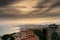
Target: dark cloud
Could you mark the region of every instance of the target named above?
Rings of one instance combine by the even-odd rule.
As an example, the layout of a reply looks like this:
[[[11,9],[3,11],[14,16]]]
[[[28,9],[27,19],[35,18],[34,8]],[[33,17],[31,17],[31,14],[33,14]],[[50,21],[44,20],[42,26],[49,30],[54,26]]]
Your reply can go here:
[[[45,10],[48,11],[56,7],[60,7],[60,0],[44,0],[44,1],[42,1],[42,3],[40,2],[37,3],[37,6],[35,8],[42,8],[43,9],[43,8],[48,8],[49,7],[49,9]],[[47,4],[51,6],[47,6]],[[51,3],[49,4],[49,3]],[[40,0],[41,1],[41,0]],[[51,5],[50,5],[51,4]]]
[[[48,11],[56,7],[60,7],[60,0],[59,1],[55,3],[55,4],[50,7],[51,8],[46,11]]]
[[[23,14],[15,14],[11,13],[13,14],[9,13],[7,14],[5,13],[0,13],[0,19],[20,19],[18,18],[22,19],[24,17]]]
[[[56,7],[60,6],[60,0],[53,5],[50,7]]]
[[[60,17],[60,12],[51,12],[49,11],[54,10],[55,7],[56,9],[59,8],[60,9],[59,5],[60,7],[60,0],[56,0],[52,2],[52,0],[45,0],[39,4],[37,4],[36,8],[38,8],[38,10],[35,10],[27,14],[23,14],[19,11],[15,10],[15,8],[13,8],[10,10],[9,8],[5,10],[1,11],[0,9],[0,18],[12,18],[10,19],[17,18],[47,18],[52,17],[52,18],[56,17]],[[46,4],[50,5],[49,4],[49,3],[53,3],[49,6],[47,6]],[[9,10],[13,13],[11,13],[7,10]],[[22,7],[25,8],[27,7]],[[44,9],[47,8],[49,9]],[[11,3],[11,2],[10,1],[10,3]],[[59,10],[58,9],[58,11],[59,11]],[[8,12],[8,13],[7,14],[7,12]],[[45,5],[44,5],[44,4],[45,4]]]
[[[55,10],[59,11],[57,8],[59,8],[60,9],[60,0],[45,0],[41,2],[39,2],[36,4],[38,5],[33,8],[38,8],[40,10],[36,10],[30,13],[30,14],[28,15],[33,14],[32,16],[39,18],[37,17],[42,18],[47,17],[45,18],[52,17],[60,17],[60,12],[56,12],[56,11],[54,12],[49,12],[52,10],[54,11],[54,7],[55,8],[57,9]],[[40,0],[40,1],[41,1],[42,0]]]
[[[56,2],[52,5],[51,5],[49,9],[44,12],[47,12],[55,8],[57,8],[60,7],[60,0],[59,0]],[[60,9],[60,8],[59,8],[59,9]]]
[[[18,19],[31,18],[48,18],[52,17],[52,18],[56,17],[60,17],[60,13],[55,13],[51,12],[50,14],[49,12],[43,13],[45,12],[41,13],[40,12],[39,10],[35,10],[37,11],[33,11],[27,14],[18,13],[20,14],[17,13],[16,15],[16,13],[15,11],[12,12],[15,12],[15,13],[6,13],[8,14],[4,13],[0,13],[0,18],[4,18],[7,19],[5,18],[12,19]]]
[[[56,17],[60,17],[60,13],[54,13],[56,14],[52,13],[35,13],[33,14],[28,14],[25,16],[32,18],[47,18],[52,17],[52,18]]]
[[[0,0],[0,7],[3,6],[4,6],[14,3],[19,2],[24,0]]]
[[[0,18],[10,18],[11,19],[16,18],[20,18],[22,14],[21,13],[20,11],[15,10],[15,8],[11,7],[0,7]],[[20,14],[19,15],[19,13],[20,13]]]
[[[43,2],[38,2],[36,8],[41,8],[50,7],[54,7],[60,5],[60,0],[43,0],[45,1],[39,0]],[[48,3],[52,3],[51,6],[47,6],[46,4],[50,4]]]
[[[45,1],[39,0],[43,2],[38,2],[36,8],[45,8],[44,4],[50,1],[51,0],[43,0]]]

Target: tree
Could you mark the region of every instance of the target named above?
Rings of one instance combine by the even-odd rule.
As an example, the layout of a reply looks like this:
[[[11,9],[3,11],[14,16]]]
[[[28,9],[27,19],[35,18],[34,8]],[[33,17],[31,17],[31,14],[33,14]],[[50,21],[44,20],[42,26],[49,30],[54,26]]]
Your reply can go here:
[[[51,36],[51,40],[59,40],[59,37],[57,32],[55,31],[54,30]]]
[[[49,29],[53,31],[57,31],[56,30],[59,26],[54,23],[49,25]]]
[[[14,40],[14,37],[8,34],[6,34],[2,36],[2,40],[9,40],[7,39],[11,40]]]
[[[42,32],[43,40],[47,40],[47,30],[46,29],[42,29]]]
[[[59,40],[60,40],[60,32],[59,34]]]
[[[39,38],[39,40],[42,40],[43,38],[43,36],[41,35],[43,35],[41,31],[37,29],[38,30],[34,30],[34,32]]]

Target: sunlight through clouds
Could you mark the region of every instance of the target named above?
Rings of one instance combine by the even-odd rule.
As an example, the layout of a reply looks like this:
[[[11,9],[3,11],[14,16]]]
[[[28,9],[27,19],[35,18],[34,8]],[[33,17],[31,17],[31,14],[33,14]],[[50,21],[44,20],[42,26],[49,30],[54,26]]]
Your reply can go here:
[[[9,6],[15,7],[16,8],[16,10],[19,10],[22,11],[23,14],[26,14],[30,12],[38,9],[32,8],[37,5],[36,4],[38,1],[37,0],[27,0],[22,2],[18,2],[18,3]],[[17,7],[17,8],[16,7]]]
[[[16,31],[19,31],[16,28],[12,29],[14,27],[10,25],[14,25],[15,27],[16,25],[23,25],[23,24],[36,24],[37,25],[39,24],[40,25],[40,24],[43,24],[44,25],[44,24],[56,23],[56,24],[60,24],[60,0],[0,0],[0,29],[2,31],[2,33],[0,33],[1,34],[5,32],[5,33],[10,33],[13,32],[13,31],[10,30],[16,30]],[[8,32],[8,29],[9,29],[9,32]],[[1,29],[1,28],[3,28]],[[7,28],[9,28],[7,29]],[[8,26],[7,25],[8,25]],[[3,29],[3,30],[2,30]]]

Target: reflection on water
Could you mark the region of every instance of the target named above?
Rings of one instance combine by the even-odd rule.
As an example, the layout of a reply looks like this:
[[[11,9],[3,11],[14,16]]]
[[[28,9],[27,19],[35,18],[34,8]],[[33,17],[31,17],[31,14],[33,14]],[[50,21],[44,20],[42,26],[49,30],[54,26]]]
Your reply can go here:
[[[14,32],[18,32],[19,30],[18,29],[20,28],[16,27],[13,27],[13,25],[0,25],[0,35],[9,34]]]

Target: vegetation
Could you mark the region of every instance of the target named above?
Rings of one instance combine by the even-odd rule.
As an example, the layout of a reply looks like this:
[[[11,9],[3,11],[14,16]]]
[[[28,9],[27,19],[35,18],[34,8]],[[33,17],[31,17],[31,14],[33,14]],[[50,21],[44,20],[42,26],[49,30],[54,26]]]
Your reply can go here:
[[[59,37],[57,32],[53,32],[51,36],[51,40],[59,40]]]
[[[48,30],[44,29],[42,31],[43,40],[47,40],[47,31]]]
[[[47,35],[47,30],[45,29],[43,29],[42,32],[39,30],[34,30],[34,32],[39,38],[39,40],[47,40],[47,36],[46,33]]]
[[[14,37],[8,34],[2,36],[2,40],[9,40],[7,39],[11,40],[14,40]]]
[[[34,32],[39,38],[39,40],[42,40],[43,39],[42,34],[43,33],[39,30],[34,30]]]

